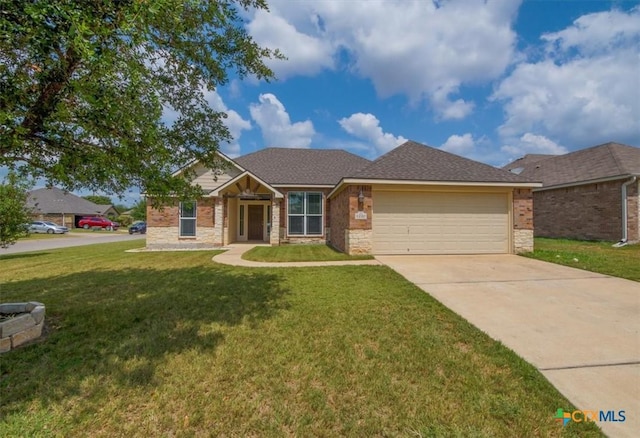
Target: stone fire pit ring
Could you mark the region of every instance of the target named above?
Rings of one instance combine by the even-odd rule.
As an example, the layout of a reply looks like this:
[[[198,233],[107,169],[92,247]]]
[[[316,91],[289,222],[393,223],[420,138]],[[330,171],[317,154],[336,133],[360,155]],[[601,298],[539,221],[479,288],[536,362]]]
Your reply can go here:
[[[33,301],[32,302],[12,303],[4,303],[0,304],[0,353],[5,353],[17,347],[40,337],[43,329],[45,316],[45,304]]]

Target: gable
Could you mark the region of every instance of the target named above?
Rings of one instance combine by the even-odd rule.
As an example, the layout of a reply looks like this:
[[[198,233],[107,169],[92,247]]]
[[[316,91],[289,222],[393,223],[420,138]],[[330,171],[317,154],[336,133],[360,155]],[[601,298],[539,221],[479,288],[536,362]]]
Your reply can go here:
[[[242,170],[232,164],[230,164],[222,170],[216,169],[215,170],[209,169],[199,163],[197,163],[192,169],[196,175],[193,181],[193,184],[197,184],[201,186],[205,193],[210,192],[222,186],[242,173]]]

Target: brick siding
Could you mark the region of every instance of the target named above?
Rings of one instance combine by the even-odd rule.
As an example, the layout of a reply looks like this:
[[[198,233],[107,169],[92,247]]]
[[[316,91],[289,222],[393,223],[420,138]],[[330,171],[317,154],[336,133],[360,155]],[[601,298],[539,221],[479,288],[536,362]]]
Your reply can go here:
[[[152,207],[152,199],[147,199],[147,227],[172,227],[179,226],[179,206],[178,202],[157,209]],[[196,204],[197,224],[198,228],[203,227],[214,227],[214,198],[204,198],[198,200]]]
[[[76,215],[70,214],[33,214],[30,218],[34,221],[47,221],[55,223],[59,225],[68,227],[69,228],[75,228],[75,221]],[[84,216],[80,215],[76,217],[79,219]]]
[[[532,189],[513,189],[513,226],[515,230],[534,230],[534,222],[533,213],[534,209],[533,205],[534,203]]]
[[[621,185],[625,180],[613,181],[561,188],[534,192],[534,205],[535,235],[543,237],[559,237],[590,240],[618,241],[622,236],[621,203]],[[638,240],[638,186],[635,184],[628,187],[628,240]]]
[[[331,217],[332,231],[329,242],[333,247],[341,251],[349,254],[358,253],[366,253],[371,251],[371,243],[372,233],[366,232],[372,229],[372,191],[371,186],[352,185],[347,187],[331,199]],[[355,218],[355,213],[362,210],[367,214],[367,219],[360,220]],[[362,206],[360,206],[358,197],[361,190],[365,198]],[[363,236],[369,236],[368,250],[363,244]],[[359,232],[351,232],[357,230]]]

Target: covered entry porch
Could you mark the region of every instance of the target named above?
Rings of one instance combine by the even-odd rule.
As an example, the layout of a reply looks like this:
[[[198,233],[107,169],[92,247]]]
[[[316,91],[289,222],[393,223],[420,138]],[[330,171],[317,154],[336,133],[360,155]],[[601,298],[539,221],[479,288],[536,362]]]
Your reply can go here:
[[[224,245],[237,242],[251,242],[268,243],[274,245],[279,245],[280,211],[280,202],[284,198],[283,194],[266,183],[256,176],[248,172],[244,172],[214,191],[212,195],[222,198],[223,218],[223,226],[222,233]]]

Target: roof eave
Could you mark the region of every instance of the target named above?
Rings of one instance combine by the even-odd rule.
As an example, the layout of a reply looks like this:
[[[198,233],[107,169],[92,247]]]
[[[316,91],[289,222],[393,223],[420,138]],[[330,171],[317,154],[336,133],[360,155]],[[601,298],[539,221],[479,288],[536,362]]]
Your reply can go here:
[[[342,190],[342,187],[351,184],[365,184],[370,185],[377,184],[400,185],[412,185],[435,186],[450,186],[487,187],[498,187],[521,188],[531,188],[542,187],[542,183],[538,182],[487,182],[473,181],[469,182],[463,181],[435,181],[413,180],[381,179],[344,178],[343,178],[335,188],[329,193],[328,198]]]
[[[614,176],[581,181],[568,183],[558,184],[547,186],[543,186],[533,190],[537,192],[542,191],[551,190],[572,187],[591,184],[595,184],[600,183],[626,179],[634,177],[640,178],[640,173],[628,173]]]
[[[297,183],[295,184],[291,183],[287,183],[285,184],[271,184],[272,187],[287,188],[304,188],[308,187],[317,188],[334,188],[336,184],[307,184]]]

